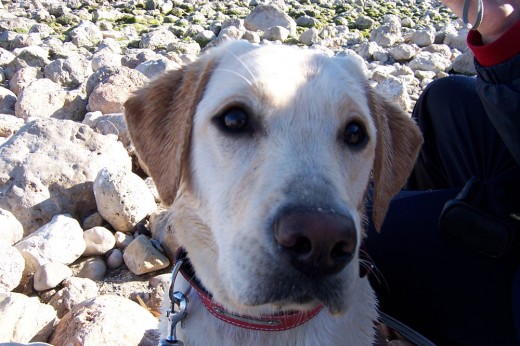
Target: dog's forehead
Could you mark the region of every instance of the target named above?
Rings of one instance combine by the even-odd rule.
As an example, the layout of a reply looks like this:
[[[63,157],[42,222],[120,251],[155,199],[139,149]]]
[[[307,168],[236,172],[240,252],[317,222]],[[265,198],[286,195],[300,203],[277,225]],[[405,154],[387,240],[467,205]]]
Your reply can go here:
[[[280,45],[253,47],[241,52],[235,52],[231,49],[221,54],[206,88],[205,95],[214,102],[226,103],[237,97],[252,98],[261,98],[263,102],[269,102],[282,107],[284,103],[291,104],[302,99],[310,103],[331,103],[347,102],[354,103],[356,108],[368,112],[365,93],[365,78],[357,62],[352,59],[344,58],[333,58],[316,51]]]

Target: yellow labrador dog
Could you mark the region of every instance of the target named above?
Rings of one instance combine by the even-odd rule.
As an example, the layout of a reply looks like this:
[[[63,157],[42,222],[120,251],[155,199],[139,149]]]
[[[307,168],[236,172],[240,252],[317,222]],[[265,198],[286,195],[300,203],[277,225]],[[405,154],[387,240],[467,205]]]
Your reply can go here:
[[[186,251],[193,270],[190,279],[198,284],[189,292],[188,317],[177,328],[178,337],[188,345],[370,345],[374,339],[374,322],[377,318],[376,299],[366,277],[360,277],[359,249],[364,236],[364,208],[369,182],[374,180],[373,219],[377,229],[381,226],[391,198],[404,184],[415,160],[422,138],[414,122],[400,110],[377,95],[369,86],[357,61],[348,57],[328,57],[316,51],[280,45],[256,46],[240,40],[212,49],[197,61],[178,70],[168,72],[134,94],[124,105],[130,134],[141,162],[155,181],[162,200],[173,208],[172,225],[178,242]]]

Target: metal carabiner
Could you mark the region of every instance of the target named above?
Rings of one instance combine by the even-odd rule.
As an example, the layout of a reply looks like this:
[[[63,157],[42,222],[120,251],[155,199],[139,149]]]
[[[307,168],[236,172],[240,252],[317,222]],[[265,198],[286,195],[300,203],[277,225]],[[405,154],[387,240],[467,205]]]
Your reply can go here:
[[[169,322],[170,330],[169,334],[166,339],[161,340],[159,346],[170,346],[174,345],[179,346],[184,346],[183,342],[177,339],[176,334],[176,327],[178,323],[183,321],[187,316],[187,298],[185,294],[179,291],[174,291],[174,285],[176,277],[182,265],[183,261],[181,258],[176,263],[172,272],[172,277],[169,290],[169,297],[171,302],[171,306],[169,312],[168,310],[167,315]]]

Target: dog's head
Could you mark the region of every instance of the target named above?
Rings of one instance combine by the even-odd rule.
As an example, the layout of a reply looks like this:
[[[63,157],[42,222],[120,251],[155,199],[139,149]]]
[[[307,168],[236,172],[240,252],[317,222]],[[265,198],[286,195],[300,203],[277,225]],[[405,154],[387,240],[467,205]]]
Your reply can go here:
[[[351,58],[331,58],[314,51],[276,45],[261,47],[238,41],[214,49],[194,63],[178,70],[169,72],[138,92],[125,103],[125,112],[130,134],[139,157],[155,181],[163,201],[174,206],[174,227],[179,242],[188,252],[198,277],[217,302],[238,313],[266,313],[278,310],[308,309],[322,303],[335,313],[344,311],[348,305],[349,291],[355,287],[359,276],[358,250],[363,236],[364,202],[371,175],[374,181],[374,222],[377,228],[381,226],[391,198],[403,185],[412,167],[421,142],[420,132],[408,116],[373,92],[356,61]]]

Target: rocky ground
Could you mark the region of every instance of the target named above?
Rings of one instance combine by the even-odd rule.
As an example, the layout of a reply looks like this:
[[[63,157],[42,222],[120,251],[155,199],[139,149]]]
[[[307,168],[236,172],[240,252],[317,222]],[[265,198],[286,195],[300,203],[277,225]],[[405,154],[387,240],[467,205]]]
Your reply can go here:
[[[289,44],[322,51],[329,55],[355,55],[364,61],[370,82],[378,91],[409,111],[424,88],[432,81],[452,73],[474,74],[472,55],[465,43],[467,31],[438,0],[365,1],[361,0],[287,0],[264,1],[144,0],[122,1],[80,0],[56,1],[52,0],[2,1],[0,6],[0,225],[0,342],[49,342],[56,345],[75,344],[147,345],[156,343],[156,313],[169,276],[170,262],[175,245],[168,236],[168,215],[161,207],[152,181],[144,175],[135,158],[122,113],[122,104],[131,92],[159,74],[195,60],[201,52],[229,38],[242,39],[261,44]]]

